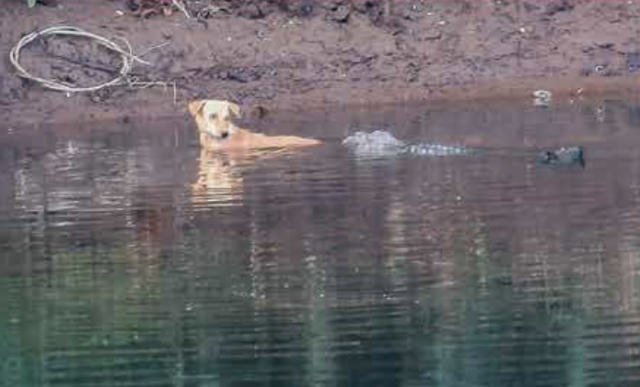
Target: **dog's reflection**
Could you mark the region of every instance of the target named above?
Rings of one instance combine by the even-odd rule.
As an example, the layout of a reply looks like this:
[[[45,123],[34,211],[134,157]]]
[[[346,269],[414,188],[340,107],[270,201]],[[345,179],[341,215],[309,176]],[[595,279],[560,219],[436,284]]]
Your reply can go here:
[[[201,147],[197,166],[198,170],[196,180],[191,187],[193,203],[209,206],[231,206],[239,204],[243,198],[246,173],[264,166],[263,162],[295,154],[295,150],[286,149],[262,151],[258,150],[237,152],[233,151],[226,152],[214,151]]]
[[[221,152],[213,152],[201,147],[198,165],[198,174],[196,182],[192,186],[192,199],[195,204],[222,205],[233,205],[241,200],[243,195],[243,177],[241,171],[237,166],[243,164],[244,157],[239,159],[227,153]]]

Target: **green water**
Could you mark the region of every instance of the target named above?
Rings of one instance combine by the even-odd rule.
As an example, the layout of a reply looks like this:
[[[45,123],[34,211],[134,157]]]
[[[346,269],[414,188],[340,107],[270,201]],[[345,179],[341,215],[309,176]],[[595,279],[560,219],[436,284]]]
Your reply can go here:
[[[275,118],[261,124],[282,133],[313,135],[328,141],[326,146],[296,154],[258,160],[201,154],[192,144],[196,136],[188,120],[175,120],[152,123],[96,123],[70,127],[41,127],[0,133],[0,386],[475,386],[636,386],[640,381],[640,318],[638,289],[640,250],[640,110],[631,102],[604,101],[552,109],[506,106],[474,106],[462,111],[432,110],[419,106],[345,112],[333,118],[322,114]],[[402,140],[461,144],[504,152],[447,157],[414,157],[358,158],[340,146],[340,139],[357,128],[385,126]],[[587,159],[586,167],[550,168],[535,164],[535,151],[565,145],[584,145]]]

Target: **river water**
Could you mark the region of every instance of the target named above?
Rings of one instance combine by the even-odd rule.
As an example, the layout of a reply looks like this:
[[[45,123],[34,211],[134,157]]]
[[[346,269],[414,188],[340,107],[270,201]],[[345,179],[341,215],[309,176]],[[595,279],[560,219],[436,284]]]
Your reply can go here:
[[[0,386],[363,386],[489,387],[494,386],[637,386],[640,379],[640,110],[635,102],[605,100],[548,109],[505,103],[469,105],[463,109],[431,108],[421,105],[275,116],[255,124],[282,133],[320,137],[325,146],[288,155],[212,155],[199,152],[195,130],[187,118],[144,122],[102,122],[0,129]],[[437,143],[489,150],[441,157],[353,154],[340,141],[355,131],[381,128],[410,143]],[[535,163],[536,151],[570,145],[584,146],[586,165],[549,167]]]

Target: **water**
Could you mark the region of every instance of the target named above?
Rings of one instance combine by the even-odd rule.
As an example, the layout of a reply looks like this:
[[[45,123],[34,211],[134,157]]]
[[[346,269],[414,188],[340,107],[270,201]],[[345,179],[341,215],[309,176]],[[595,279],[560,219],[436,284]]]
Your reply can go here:
[[[0,386],[475,386],[635,386],[640,380],[640,150],[640,109],[632,102],[603,101],[554,109],[539,109],[506,105],[465,106],[464,110],[430,110],[421,106],[275,117],[261,125],[277,128],[279,133],[316,134],[329,142],[323,148],[275,157],[214,157],[200,154],[192,125],[185,119],[148,123],[89,123],[76,127],[5,128],[0,138]],[[503,150],[450,157],[360,157],[342,146],[341,139],[363,127],[394,128],[393,136],[409,143],[434,142]],[[536,164],[534,155],[540,148],[584,145],[586,167],[553,168]]]

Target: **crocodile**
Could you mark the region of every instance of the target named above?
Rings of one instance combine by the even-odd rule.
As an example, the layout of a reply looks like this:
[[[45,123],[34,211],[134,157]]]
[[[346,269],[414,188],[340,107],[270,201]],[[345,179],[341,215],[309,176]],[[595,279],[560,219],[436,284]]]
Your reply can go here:
[[[456,146],[426,143],[418,144],[409,144],[394,137],[391,133],[381,130],[377,130],[370,133],[359,131],[349,136],[342,141],[343,144],[360,156],[393,156],[403,154],[410,154],[424,156],[439,156],[462,155],[469,153],[469,148],[462,146]]]
[[[370,132],[358,131],[344,139],[341,143],[361,157],[390,157],[405,154],[421,156],[446,156],[465,155],[473,153],[489,151],[457,145],[447,145],[431,143],[410,144],[398,139],[387,131],[381,130]],[[545,150],[536,154],[536,161],[541,164],[561,166],[566,165],[577,165],[584,166],[584,149],[580,146],[571,146],[552,150]]]
[[[573,146],[569,147],[564,147],[554,150],[547,150],[539,152],[536,156],[537,161],[541,164],[554,165],[576,165],[585,166],[584,153],[583,147],[579,146]]]

